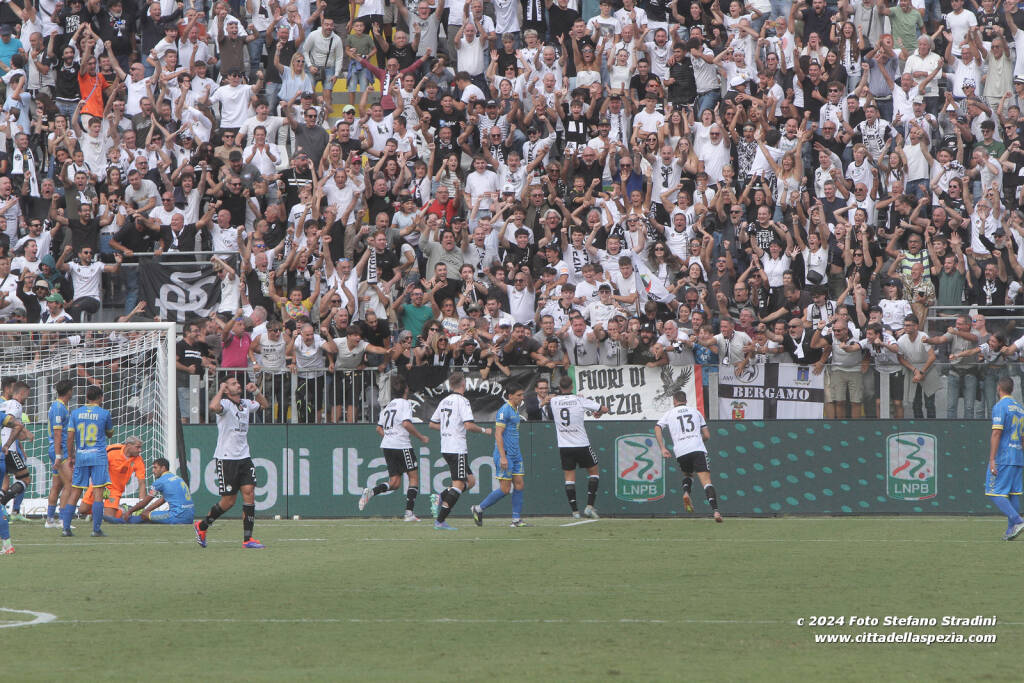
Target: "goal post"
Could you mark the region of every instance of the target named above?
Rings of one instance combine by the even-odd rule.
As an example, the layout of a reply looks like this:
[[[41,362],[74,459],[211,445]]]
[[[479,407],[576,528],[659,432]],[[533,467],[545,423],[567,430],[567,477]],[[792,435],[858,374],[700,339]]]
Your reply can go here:
[[[103,406],[111,412],[115,435],[107,443],[122,443],[127,436],[141,437],[148,481],[152,478],[149,469],[155,459],[163,457],[170,461],[172,472],[180,468],[178,445],[178,413],[176,405],[176,324],[172,322],[127,322],[123,323],[0,324],[0,378],[24,381],[30,389],[22,408],[22,420],[34,436],[34,441],[21,443],[32,478],[22,509],[23,514],[38,515],[44,513],[52,477],[49,459],[48,409],[57,398],[56,385],[67,379],[74,385],[69,411],[84,404],[88,386],[102,386],[104,393]],[[133,482],[125,492],[126,499],[138,496]]]

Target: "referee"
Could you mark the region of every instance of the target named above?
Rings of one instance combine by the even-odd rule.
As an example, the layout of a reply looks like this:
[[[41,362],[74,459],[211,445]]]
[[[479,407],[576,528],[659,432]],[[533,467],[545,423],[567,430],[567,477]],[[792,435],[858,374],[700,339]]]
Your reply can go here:
[[[202,547],[207,546],[206,534],[209,527],[214,521],[233,507],[240,491],[243,499],[243,549],[261,549],[266,547],[252,536],[255,518],[254,490],[256,485],[255,468],[251,458],[247,435],[251,415],[258,409],[266,409],[271,404],[254,383],[248,383],[244,388],[256,397],[255,401],[242,397],[242,385],[234,376],[221,384],[217,393],[212,399],[208,408],[216,414],[218,436],[215,454],[220,500],[212,506],[207,518],[193,523],[198,544]]]

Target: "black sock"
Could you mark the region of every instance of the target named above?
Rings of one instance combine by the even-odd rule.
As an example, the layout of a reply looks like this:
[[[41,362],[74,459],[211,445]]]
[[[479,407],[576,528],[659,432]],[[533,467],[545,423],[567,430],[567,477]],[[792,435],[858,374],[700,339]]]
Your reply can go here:
[[[453,487],[447,489],[442,496],[443,502],[439,509],[437,520],[439,522],[444,522],[451,510],[459,499],[461,492],[457,489]]]
[[[379,495],[389,490],[389,486],[385,483],[381,483],[376,486],[372,489],[373,496]]]
[[[418,495],[418,488],[410,486],[407,490],[406,495],[406,510],[411,513],[414,509],[415,501]]]
[[[578,510],[576,494],[575,482],[567,482],[565,484],[565,492],[572,511],[575,512]]]
[[[0,506],[5,505],[17,496],[25,491],[25,485],[19,480],[15,480],[6,493],[0,494]]]
[[[588,485],[587,506],[593,506],[596,500],[597,493],[598,493],[600,477],[597,475],[591,475],[588,479]]]
[[[255,519],[255,505],[243,505],[243,523],[244,541],[248,541],[251,539],[253,531]]]
[[[717,497],[715,489],[712,484],[709,484],[704,487],[704,491],[708,502],[711,507],[714,511],[718,511]]]
[[[690,494],[692,486],[693,481],[692,477],[688,476],[684,476],[682,480],[682,489],[684,494]]]
[[[218,504],[213,504],[207,517],[200,522],[200,529],[205,531],[213,524],[216,519],[223,515],[225,511],[220,508]]]

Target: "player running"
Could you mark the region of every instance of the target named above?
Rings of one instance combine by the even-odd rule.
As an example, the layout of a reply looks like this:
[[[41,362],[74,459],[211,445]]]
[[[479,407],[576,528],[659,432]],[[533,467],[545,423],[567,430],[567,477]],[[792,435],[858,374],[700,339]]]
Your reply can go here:
[[[408,388],[404,378],[396,375],[392,380],[392,399],[380,414],[376,430],[382,438],[380,446],[388,468],[389,479],[387,483],[381,483],[372,488],[364,488],[358,504],[359,510],[363,510],[370,499],[379,494],[398,489],[402,482],[403,474],[408,474],[409,485],[406,491],[406,506],[403,521],[410,522],[421,521],[413,512],[419,484],[418,459],[412,447],[410,436],[414,436],[425,444],[430,440],[418,431],[412,421],[413,415],[411,403],[407,400]]]
[[[212,506],[204,520],[193,522],[197,543],[204,549],[207,545],[207,530],[218,518],[232,508],[240,491],[243,499],[243,549],[264,549],[264,545],[252,537],[255,519],[255,488],[256,484],[255,467],[251,458],[247,434],[252,413],[258,409],[266,409],[271,404],[254,383],[250,382],[245,387],[257,400],[243,398],[243,388],[237,378],[233,377],[221,383],[218,391],[209,404],[210,410],[216,414],[218,437],[214,456],[216,463],[220,500]]]
[[[1020,498],[1022,491],[1022,473],[1024,469],[1024,452],[1022,448],[1022,438],[1024,430],[1024,409],[1012,396],[1014,382],[1012,378],[1005,377],[998,380],[997,389],[999,398],[992,410],[992,431],[990,441],[990,450],[985,489],[985,495],[991,497],[992,502],[1008,519],[1007,530],[1003,537],[1007,541],[1012,540],[1024,532],[1024,521],[1019,512]]]
[[[49,442],[48,453],[52,468],[52,478],[44,527],[49,528],[61,528],[61,523],[57,515],[58,504],[62,498],[70,497],[72,472],[70,462],[67,456],[67,427],[70,416],[70,403],[74,390],[74,384],[69,380],[60,380],[55,387],[57,397],[48,410],[48,422]]]
[[[29,441],[35,440],[33,435],[27,430],[22,422],[23,405],[30,392],[29,385],[22,381],[15,381],[11,386],[11,394],[9,399],[5,401],[0,411],[11,419],[9,425],[6,419],[0,432],[6,473],[2,476],[6,480],[7,475],[13,475],[16,479],[6,492],[0,495],[0,507],[5,507],[8,502],[15,499],[10,519],[17,521],[27,521],[20,513],[20,506],[27,488],[32,480],[26,459],[18,441],[24,440]]]
[[[122,444],[112,444],[107,446],[106,451],[110,480],[103,506],[105,521],[117,523],[121,521],[122,513],[120,500],[133,475],[137,478],[139,491],[146,491],[146,468],[141,454],[143,443],[139,436],[128,436]],[[83,515],[87,514],[93,502],[92,491],[88,491],[83,496],[79,514]]]
[[[91,485],[93,492],[92,515],[93,530],[90,536],[97,537],[106,536],[102,530],[104,494],[110,482],[106,450],[107,440],[114,434],[110,412],[102,407],[103,392],[100,387],[91,384],[86,391],[86,404],[71,411],[68,428],[68,456],[73,464],[72,485],[73,489],[70,497],[61,510],[62,536],[72,537],[71,521],[77,502],[83,491]]]
[[[599,404],[591,399],[573,394],[573,380],[567,376],[561,379],[559,386],[560,394],[550,398],[551,415],[555,424],[557,440],[564,478],[565,491],[574,519],[580,519],[576,496],[576,467],[586,468],[588,473],[588,484],[587,503],[583,515],[594,520],[599,518],[594,505],[599,487],[599,469],[597,456],[591,447],[585,427],[585,413],[590,410],[596,419],[609,412],[607,407]]]
[[[441,434],[441,453],[449,467],[452,485],[439,494],[431,494],[431,511],[435,519],[434,528],[444,530],[455,530],[445,520],[463,492],[474,485],[475,478],[468,464],[468,449],[466,437],[468,431],[490,435],[493,431],[489,428],[482,428],[475,424],[471,406],[465,395],[465,375],[461,372],[453,372],[449,378],[449,387],[452,393],[440,401],[430,420],[430,428],[439,430]]]
[[[176,474],[170,472],[170,465],[167,458],[156,458],[152,465],[153,481],[147,494],[135,505],[125,510],[123,523],[138,523],[147,522],[163,524],[192,524],[194,516],[194,506],[188,484]],[[165,502],[168,506],[168,510],[158,510]],[[141,514],[137,516],[132,515],[141,510]]]
[[[665,459],[672,457],[664,442],[663,429],[668,429],[671,435],[676,458],[683,476],[682,484],[684,505],[687,512],[694,512],[690,494],[694,472],[703,486],[706,498],[713,511],[715,521],[720,523],[724,521],[718,508],[716,492],[710,477],[706,443],[710,438],[710,433],[703,416],[699,411],[686,405],[687,399],[685,392],[677,391],[673,396],[674,407],[668,410],[655,426],[654,433]]]
[[[470,507],[476,526],[483,526],[483,512],[511,492],[513,512],[511,527],[531,526],[521,520],[524,492],[524,464],[519,442],[519,425],[522,420],[517,408],[523,403],[524,389],[510,386],[506,388],[507,402],[499,410],[496,416],[494,432],[495,440],[494,457],[494,468],[500,487],[493,490],[480,504]]]

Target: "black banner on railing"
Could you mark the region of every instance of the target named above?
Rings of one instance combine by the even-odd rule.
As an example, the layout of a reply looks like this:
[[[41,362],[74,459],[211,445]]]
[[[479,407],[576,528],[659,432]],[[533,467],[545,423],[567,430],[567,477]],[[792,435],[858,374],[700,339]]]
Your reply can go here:
[[[539,369],[535,367],[511,367],[509,377],[498,370],[492,370],[485,379],[477,370],[466,371],[466,398],[470,401],[476,422],[492,422],[505,400],[505,390],[510,384],[519,387],[530,393],[539,375]],[[449,367],[420,366],[411,368],[407,376],[409,387],[409,400],[413,403],[414,416],[424,422],[428,422],[439,402],[450,393],[447,380],[453,369]],[[525,417],[525,408],[520,407],[520,413]]]
[[[220,281],[214,272],[212,265],[207,263],[198,263],[194,265],[164,265],[144,258],[139,265],[140,296],[147,302],[147,311],[159,316],[163,321],[183,322],[189,319],[207,316],[218,307],[220,296]]]

